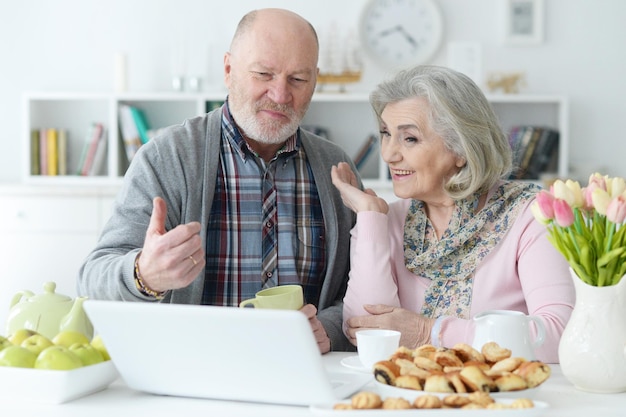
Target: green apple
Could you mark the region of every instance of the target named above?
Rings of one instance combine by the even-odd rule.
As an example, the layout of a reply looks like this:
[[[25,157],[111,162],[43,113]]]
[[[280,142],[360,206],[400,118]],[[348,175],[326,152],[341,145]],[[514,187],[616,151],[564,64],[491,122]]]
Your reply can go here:
[[[9,341],[14,345],[15,345],[19,346],[25,339],[31,336],[38,334],[38,332],[34,331],[34,330],[22,328],[17,330],[12,334],[8,337]]]
[[[75,343],[86,344],[90,343],[90,339],[84,334],[78,331],[72,330],[63,330],[53,337],[52,342],[56,345],[60,345],[68,348]]]
[[[100,334],[98,334],[91,340],[91,345],[97,349],[102,355],[104,360],[107,361],[111,359],[107,349],[104,343]]]
[[[100,351],[90,344],[79,343],[75,343],[69,347],[69,350],[78,356],[81,360],[83,366],[91,365],[103,362],[104,359]]]
[[[0,353],[0,366],[18,367],[25,368],[33,368],[38,355],[34,353],[28,349],[16,345],[12,345],[4,348]]]
[[[43,350],[37,357],[34,366],[37,369],[60,370],[69,370],[79,368],[83,366],[80,358],[66,347],[61,345],[53,345]]]
[[[46,348],[53,345],[53,342],[48,338],[43,335],[39,334],[35,334],[27,338],[22,342],[20,346],[29,349],[37,355]]]
[[[0,351],[4,349],[6,347],[13,345],[6,337],[2,336],[0,336]]]

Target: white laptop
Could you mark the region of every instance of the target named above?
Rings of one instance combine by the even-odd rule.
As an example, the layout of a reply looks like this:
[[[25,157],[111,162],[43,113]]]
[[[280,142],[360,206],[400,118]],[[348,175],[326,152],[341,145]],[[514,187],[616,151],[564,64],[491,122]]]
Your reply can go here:
[[[86,300],[84,307],[96,330],[101,336],[119,373],[128,386],[134,389],[155,394],[307,406],[313,404],[329,403],[346,398],[372,380],[372,375],[354,372],[330,374],[324,369],[323,361],[306,316],[298,311],[114,301]]]

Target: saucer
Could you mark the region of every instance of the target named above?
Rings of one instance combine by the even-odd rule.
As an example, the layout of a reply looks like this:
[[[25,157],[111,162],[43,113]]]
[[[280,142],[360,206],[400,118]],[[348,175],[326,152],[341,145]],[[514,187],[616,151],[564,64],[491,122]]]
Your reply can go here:
[[[368,373],[372,372],[372,370],[364,366],[361,362],[357,354],[349,357],[343,358],[340,362],[343,366],[352,370],[358,371],[361,372]]]

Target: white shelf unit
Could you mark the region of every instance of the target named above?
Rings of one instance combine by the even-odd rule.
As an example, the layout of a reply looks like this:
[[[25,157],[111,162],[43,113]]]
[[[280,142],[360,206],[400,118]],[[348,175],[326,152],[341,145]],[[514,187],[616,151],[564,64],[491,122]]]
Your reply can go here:
[[[24,95],[23,174],[25,183],[59,185],[119,185],[128,165],[118,129],[118,109],[120,104],[126,103],[142,108],[151,127],[156,128],[178,123],[187,118],[205,113],[208,102],[224,100],[226,93],[63,93],[28,93]],[[103,123],[107,130],[108,139],[106,171],[101,176],[80,176],[74,175],[58,176],[30,175],[30,130],[37,128],[63,128],[68,130],[68,165],[71,173],[75,171],[90,124],[97,121]],[[366,93],[330,93],[316,92],[303,125],[315,125],[326,129],[330,140],[337,142],[350,156],[354,156],[369,134],[377,134],[378,127]],[[558,95],[488,95],[505,131],[516,125],[529,125],[549,127],[559,130],[560,135],[559,144],[558,177],[566,177],[568,173],[569,131],[569,109],[567,97]],[[378,151],[362,166],[361,173],[366,185],[376,190],[390,190],[391,186],[385,165],[380,158]]]

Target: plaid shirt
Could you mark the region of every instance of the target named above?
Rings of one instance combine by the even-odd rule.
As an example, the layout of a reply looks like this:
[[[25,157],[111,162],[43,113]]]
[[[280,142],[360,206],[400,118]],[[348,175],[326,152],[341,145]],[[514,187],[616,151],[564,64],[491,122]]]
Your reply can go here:
[[[317,305],[325,270],[325,229],[319,197],[310,166],[300,142],[298,132],[289,138],[284,146],[268,164],[250,149],[233,121],[227,103],[223,106],[220,162],[211,214],[207,227],[206,248],[206,270],[202,304],[235,306],[245,299],[254,297],[255,293],[264,288],[287,284],[299,284],[303,286],[305,302]],[[273,179],[277,192],[278,223],[277,227],[278,261],[276,272],[270,277],[262,277],[262,224],[263,184],[268,178]]]

